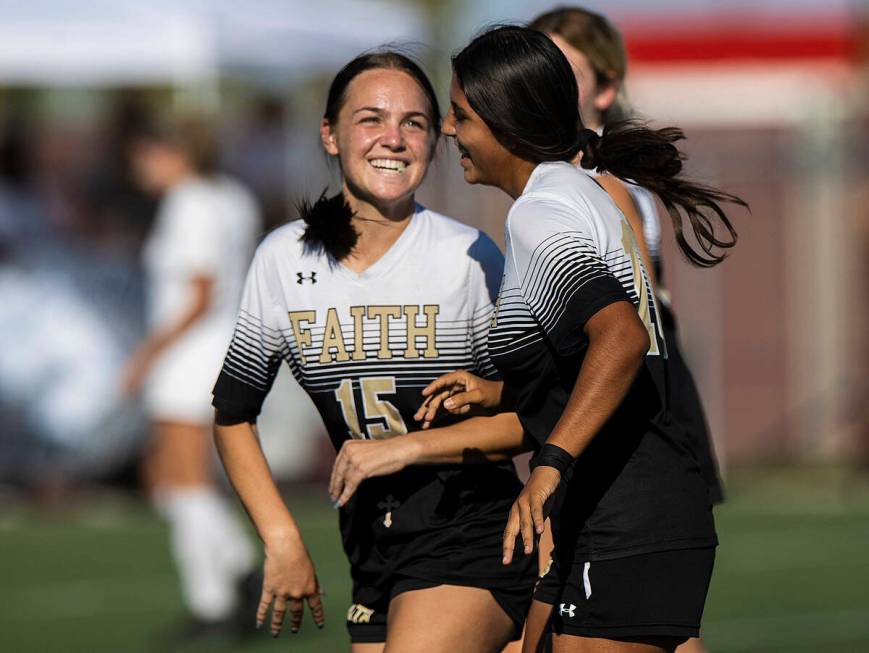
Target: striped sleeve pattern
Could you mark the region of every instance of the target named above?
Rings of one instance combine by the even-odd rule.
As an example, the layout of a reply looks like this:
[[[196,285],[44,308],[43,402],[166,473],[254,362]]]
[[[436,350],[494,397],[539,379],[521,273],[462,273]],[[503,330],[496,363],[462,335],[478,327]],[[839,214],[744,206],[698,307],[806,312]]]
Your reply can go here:
[[[586,321],[607,305],[617,301],[630,300],[629,295],[609,264],[611,256],[619,252],[603,252],[590,231],[576,228],[582,225],[574,218],[570,218],[570,229],[558,216],[558,208],[549,206],[546,212],[522,221],[522,215],[515,222],[516,228],[511,230],[512,253],[516,261],[520,293],[543,331],[562,353],[576,349],[584,339],[581,334]]]
[[[257,416],[278,372],[281,360],[288,357],[287,344],[274,318],[275,307],[267,287],[266,270],[260,255],[254,261],[249,272],[238,318],[223,366],[213,392],[213,404],[220,412],[234,417],[252,420]]]

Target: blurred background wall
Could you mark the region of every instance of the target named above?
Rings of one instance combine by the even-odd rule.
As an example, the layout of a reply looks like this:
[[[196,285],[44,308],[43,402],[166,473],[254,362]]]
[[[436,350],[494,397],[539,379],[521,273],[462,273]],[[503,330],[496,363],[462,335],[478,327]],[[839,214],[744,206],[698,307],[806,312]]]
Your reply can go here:
[[[142,283],[138,252],[153,215],[153,203],[131,186],[126,169],[125,138],[146,116],[186,107],[211,113],[221,124],[226,167],[255,190],[271,227],[295,216],[294,203],[339,183],[319,147],[317,132],[326,86],[338,67],[361,51],[383,43],[399,43],[416,53],[434,78],[444,106],[449,82],[449,55],[485,24],[526,20],[555,3],[523,0],[389,2],[260,0],[248,6],[225,1],[77,2],[0,2],[0,324],[6,344],[0,354],[0,401],[10,417],[0,433],[3,479],[105,476],[134,461],[144,428],[136,408],[115,394],[117,369],[142,331]],[[846,460],[866,450],[869,343],[866,184],[867,133],[865,7],[849,0],[736,2],[610,0],[585,4],[608,14],[623,31],[631,57],[627,85],[637,111],[657,125],[676,124],[686,129],[690,174],[746,198],[753,212],[733,211],[741,243],[724,264],[708,272],[689,268],[667,240],[666,276],[680,320],[684,345],[704,396],[720,457],[727,463],[788,460]],[[315,474],[329,457],[309,403],[286,377],[281,382],[293,399],[267,411],[263,431],[279,472],[290,478]],[[484,229],[500,242],[508,200],[496,190],[469,187],[462,181],[454,150],[444,143],[420,199],[431,207]]]

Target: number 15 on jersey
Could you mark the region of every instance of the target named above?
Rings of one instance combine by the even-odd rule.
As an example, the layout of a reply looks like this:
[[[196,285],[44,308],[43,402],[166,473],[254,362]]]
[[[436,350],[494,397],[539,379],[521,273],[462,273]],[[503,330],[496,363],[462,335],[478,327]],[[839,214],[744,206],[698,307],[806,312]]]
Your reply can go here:
[[[407,433],[407,428],[399,410],[391,403],[381,398],[381,395],[396,394],[395,377],[367,377],[359,379],[362,401],[359,407],[353,389],[353,380],[344,379],[335,391],[335,396],[340,406],[351,437],[358,439],[386,439]]]

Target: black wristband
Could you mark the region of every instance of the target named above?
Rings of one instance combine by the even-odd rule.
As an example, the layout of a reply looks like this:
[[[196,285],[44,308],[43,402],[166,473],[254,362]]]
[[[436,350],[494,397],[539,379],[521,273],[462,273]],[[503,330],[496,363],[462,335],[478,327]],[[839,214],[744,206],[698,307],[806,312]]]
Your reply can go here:
[[[573,456],[563,449],[555,445],[549,444],[544,444],[541,450],[532,460],[530,466],[532,470],[540,466],[547,466],[555,468],[563,477],[575,460]]]

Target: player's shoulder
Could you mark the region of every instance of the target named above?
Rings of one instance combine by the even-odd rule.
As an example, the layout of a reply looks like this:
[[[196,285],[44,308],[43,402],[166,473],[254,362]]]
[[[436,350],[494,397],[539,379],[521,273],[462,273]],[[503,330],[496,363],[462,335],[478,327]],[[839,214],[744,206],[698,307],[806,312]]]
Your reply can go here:
[[[462,239],[472,242],[480,232],[475,228],[463,223],[458,220],[418,204],[416,205],[417,217],[425,222],[432,236],[461,240]]]
[[[451,252],[463,252],[475,259],[501,259],[502,255],[500,250],[493,240],[484,232],[476,228],[463,223],[456,219],[418,205],[419,216],[426,221],[430,239],[433,246],[439,247]]]
[[[553,231],[567,231],[584,228],[594,216],[595,211],[593,205],[598,200],[609,202],[606,194],[589,175],[567,162],[542,163],[534,170],[524,192],[514,203],[508,214],[506,227],[511,239],[518,237],[522,240],[535,237]]]
[[[243,183],[234,177],[225,174],[221,174],[213,180],[215,184],[226,197],[238,204],[243,205],[247,208],[252,208],[256,207],[257,202],[252,191]]]
[[[262,264],[274,264],[280,261],[289,262],[300,260],[304,253],[301,239],[305,229],[305,224],[303,220],[294,220],[272,230],[261,242],[257,248],[255,259]]]

